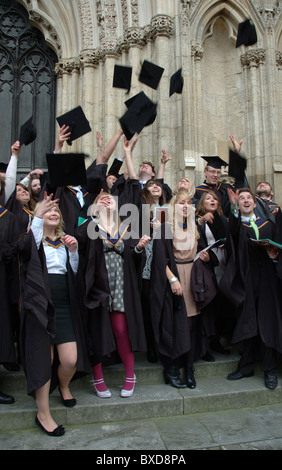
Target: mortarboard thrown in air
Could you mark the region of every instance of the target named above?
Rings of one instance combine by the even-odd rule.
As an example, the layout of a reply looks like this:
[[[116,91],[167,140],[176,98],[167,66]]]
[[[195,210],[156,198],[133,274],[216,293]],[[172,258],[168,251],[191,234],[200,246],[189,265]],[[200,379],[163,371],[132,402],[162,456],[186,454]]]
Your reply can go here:
[[[184,81],[183,77],[182,76],[182,70],[181,68],[171,76],[170,83],[170,87],[169,96],[170,96],[175,93],[181,94],[182,92]]]
[[[208,166],[209,166],[216,169],[221,169],[222,166],[226,167],[227,165],[228,167],[228,163],[223,160],[218,156],[202,156],[200,157],[206,161]]]
[[[20,130],[20,134],[19,138],[20,146],[25,145],[27,146],[35,140],[37,135],[37,131],[35,126],[33,122],[33,118],[32,117],[22,125]]]
[[[158,66],[148,61],[144,60],[143,64],[142,65],[139,77],[139,81],[156,90],[158,86],[165,68],[163,68]]]
[[[255,26],[249,19],[248,19],[238,25],[238,32],[236,44],[236,48],[242,45],[248,46],[251,45],[255,44],[257,41],[257,36]]]
[[[121,88],[126,89],[128,93],[129,92],[131,87],[132,69],[132,67],[117,65],[115,65],[114,70],[113,83],[113,87]]]
[[[50,184],[55,187],[62,186],[79,186],[77,185],[85,186],[87,181],[86,175],[85,158],[85,154],[79,153],[74,153],[56,154],[52,153],[46,155]]]
[[[147,126],[153,123],[156,117],[157,105],[148,98],[144,92],[140,92],[140,93],[125,102],[125,103],[128,108],[124,115],[120,119],[120,123],[124,133],[127,139],[130,140],[136,132],[138,135],[146,125]]]
[[[231,149],[229,149],[229,169],[228,174],[233,177],[237,180],[244,180],[245,172],[245,171],[247,167],[247,162],[246,158],[245,158],[238,153],[234,151]]]
[[[91,132],[91,128],[87,119],[80,105],[66,113],[58,117],[57,116],[57,121],[60,127],[64,125],[68,126],[71,133],[71,135],[67,142],[70,145],[72,145],[72,141],[76,140],[77,138],[81,137],[89,132]]]

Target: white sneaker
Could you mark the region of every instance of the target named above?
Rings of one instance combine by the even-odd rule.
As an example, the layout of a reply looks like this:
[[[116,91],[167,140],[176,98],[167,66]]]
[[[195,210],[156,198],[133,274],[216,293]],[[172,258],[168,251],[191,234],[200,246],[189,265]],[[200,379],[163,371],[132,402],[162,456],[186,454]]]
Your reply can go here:
[[[96,384],[97,385],[98,385],[105,382],[104,381],[103,379],[99,379],[97,380],[91,380],[91,382],[94,388],[96,393],[99,398],[110,398],[112,395],[110,391],[110,390],[101,391],[97,390]]]
[[[133,378],[128,378],[126,377],[125,381],[129,383],[132,383],[133,385],[132,389],[128,390],[122,389],[121,392],[120,396],[123,397],[131,397],[133,395],[136,381],[137,381],[135,373]]]

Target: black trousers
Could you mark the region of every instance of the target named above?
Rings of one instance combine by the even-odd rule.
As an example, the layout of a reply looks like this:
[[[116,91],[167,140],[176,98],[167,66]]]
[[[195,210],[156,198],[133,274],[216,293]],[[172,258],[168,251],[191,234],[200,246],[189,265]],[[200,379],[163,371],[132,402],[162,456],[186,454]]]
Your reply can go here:
[[[242,353],[238,366],[238,370],[245,375],[251,374],[254,370],[254,365],[256,361],[261,361],[261,367],[264,372],[274,372],[276,368],[277,360],[277,354],[275,350],[271,348],[266,346],[262,341],[260,337],[256,337],[248,339],[242,342],[240,349]]]

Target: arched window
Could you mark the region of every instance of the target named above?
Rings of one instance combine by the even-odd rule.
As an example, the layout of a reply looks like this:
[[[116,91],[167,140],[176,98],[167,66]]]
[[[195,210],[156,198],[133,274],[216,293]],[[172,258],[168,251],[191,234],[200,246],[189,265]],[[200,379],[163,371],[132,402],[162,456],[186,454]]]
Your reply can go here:
[[[54,142],[56,91],[56,79],[54,71],[54,66],[58,60],[56,54],[47,45],[41,32],[29,24],[28,14],[24,7],[14,0],[0,0],[0,127],[1,131],[0,138],[0,161],[8,162],[10,157],[10,147],[19,137],[20,127],[32,116],[37,129],[37,138],[33,143],[21,149],[18,165],[19,173],[26,173],[35,168],[46,169],[46,153],[53,150]]]

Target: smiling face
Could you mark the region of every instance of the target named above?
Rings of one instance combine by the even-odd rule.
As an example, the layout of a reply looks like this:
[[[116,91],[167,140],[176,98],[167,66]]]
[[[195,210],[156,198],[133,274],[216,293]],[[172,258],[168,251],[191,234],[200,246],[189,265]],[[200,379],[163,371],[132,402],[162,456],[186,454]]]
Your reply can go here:
[[[260,182],[257,187],[256,189],[256,193],[261,197],[268,199],[270,199],[272,198],[274,193],[273,192],[271,187],[269,183],[265,182]]]
[[[139,169],[139,178],[142,180],[150,179],[154,177],[155,175],[154,171],[152,167],[153,166],[148,163],[142,163]]]
[[[205,212],[216,212],[218,208],[219,204],[219,202],[212,194],[208,193],[205,198],[203,204]]]
[[[30,200],[30,195],[28,190],[26,189],[21,185],[17,185],[16,188],[16,200],[20,202],[23,205],[27,205]]]
[[[239,195],[238,200],[238,208],[240,211],[242,216],[249,217],[250,217],[254,214],[254,210],[256,206],[254,199],[252,194],[246,191],[242,191]]]
[[[161,184],[155,181],[149,181],[148,183],[147,181],[146,188],[148,192],[149,192],[152,197],[152,198],[157,199],[161,197],[162,193],[162,188]]]
[[[30,187],[31,191],[34,196],[39,196],[41,191],[41,186],[40,179],[36,179],[31,180]]]
[[[191,199],[183,199],[179,198],[175,204],[175,214],[178,216],[185,218],[187,218],[189,213],[192,206],[192,202]]]
[[[56,207],[51,210],[47,212],[43,215],[44,222],[44,226],[47,227],[54,228],[54,229],[58,227],[58,226],[61,221],[61,213],[58,207]]]
[[[208,166],[207,165],[204,171],[204,172],[207,184],[213,184],[211,185],[217,184],[219,179],[221,175],[221,171],[220,169],[216,169],[212,167]]]

